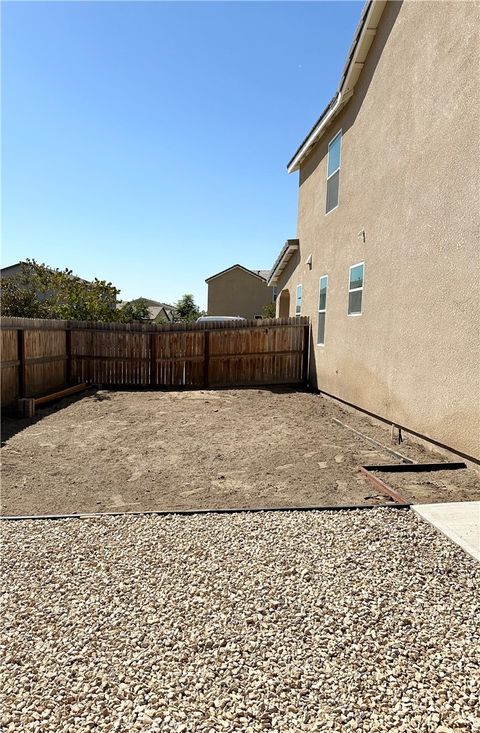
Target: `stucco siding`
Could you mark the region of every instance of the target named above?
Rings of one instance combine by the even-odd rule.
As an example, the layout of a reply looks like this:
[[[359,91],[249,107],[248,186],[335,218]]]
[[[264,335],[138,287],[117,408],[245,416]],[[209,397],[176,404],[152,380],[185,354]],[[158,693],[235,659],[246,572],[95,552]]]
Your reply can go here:
[[[479,169],[479,4],[455,2],[388,3],[353,97],[301,167],[298,217],[299,259],[294,269],[286,272],[279,286],[290,290],[290,315],[294,314],[296,284],[303,284],[302,314],[311,316],[313,337],[311,379],[320,389],[470,455],[480,458],[479,284],[480,280]],[[339,207],[325,216],[327,144],[341,128],[342,138]],[[366,262],[362,316],[347,316],[349,266],[362,261]],[[325,347],[317,346],[319,277],[329,274]],[[303,263],[312,253],[312,269]],[[357,235],[364,229],[365,240]]]
[[[241,268],[235,268],[219,275],[208,282],[208,315],[218,315],[241,316],[251,320],[258,315],[262,315],[262,310],[267,304],[272,302],[272,288],[267,287],[265,281]]]

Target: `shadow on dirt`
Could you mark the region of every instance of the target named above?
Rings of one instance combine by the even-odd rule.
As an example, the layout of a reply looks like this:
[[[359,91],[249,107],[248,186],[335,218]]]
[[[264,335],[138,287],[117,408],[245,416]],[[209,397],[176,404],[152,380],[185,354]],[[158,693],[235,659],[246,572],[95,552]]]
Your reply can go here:
[[[110,399],[108,393],[98,392],[96,388],[91,388],[75,395],[54,401],[47,406],[38,408],[35,416],[31,418],[18,417],[13,410],[7,411],[2,415],[1,428],[1,445],[2,447],[13,437],[18,433],[39,422],[45,417],[49,415],[57,412],[83,399],[93,399],[97,401],[106,399]]]

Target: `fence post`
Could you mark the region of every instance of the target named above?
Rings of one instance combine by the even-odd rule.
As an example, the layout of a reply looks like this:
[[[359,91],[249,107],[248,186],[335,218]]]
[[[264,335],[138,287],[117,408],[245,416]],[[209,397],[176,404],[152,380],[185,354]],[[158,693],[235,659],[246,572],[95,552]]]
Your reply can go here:
[[[65,374],[66,382],[67,386],[71,384],[72,378],[72,369],[71,346],[71,330],[67,329],[65,333],[66,339],[66,351]]]
[[[309,384],[308,383],[309,373],[309,351],[310,341],[309,337],[310,333],[310,328],[308,323],[304,327],[303,350],[303,365],[302,380],[305,385]]]
[[[150,333],[150,386],[155,387],[157,386],[157,365],[156,342],[155,333]]]
[[[204,335],[204,386],[207,387],[209,386],[209,372],[210,350],[210,332],[207,330],[205,330]]]
[[[25,331],[22,329],[17,329],[17,349],[19,365],[18,366],[19,371],[18,374],[18,398],[21,399],[25,397],[26,391],[26,373],[25,350]]]

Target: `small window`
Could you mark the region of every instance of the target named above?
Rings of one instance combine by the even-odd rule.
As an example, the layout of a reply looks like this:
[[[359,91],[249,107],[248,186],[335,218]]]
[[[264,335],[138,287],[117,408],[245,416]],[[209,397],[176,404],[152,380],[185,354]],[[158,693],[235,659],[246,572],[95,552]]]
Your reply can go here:
[[[275,304],[277,297],[277,288],[278,287],[274,286],[272,288],[272,302],[274,302]]]
[[[341,130],[333,139],[328,146],[327,179],[326,210],[327,214],[338,206],[339,198],[339,177],[340,173],[341,145],[342,134]]]
[[[319,286],[319,296],[318,319],[318,328],[317,345],[325,345],[325,333],[326,315],[327,299],[328,279],[327,275],[320,277]]]
[[[298,285],[296,289],[296,304],[295,313],[296,317],[301,315],[302,295],[302,285]]]
[[[362,311],[363,290],[364,284],[364,263],[360,263],[349,268],[349,289],[348,312],[349,315],[360,315]]]

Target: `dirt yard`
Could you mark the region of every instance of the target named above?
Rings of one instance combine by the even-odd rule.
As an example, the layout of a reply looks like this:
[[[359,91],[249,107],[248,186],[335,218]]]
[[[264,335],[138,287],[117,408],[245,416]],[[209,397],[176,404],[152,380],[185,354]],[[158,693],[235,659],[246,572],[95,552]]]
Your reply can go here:
[[[158,510],[375,504],[390,503],[369,481],[358,473],[358,464],[396,463],[400,461],[333,421],[334,417],[391,447],[389,429],[374,424],[360,414],[348,412],[335,403],[310,393],[278,389],[240,389],[211,391],[145,392],[99,391],[40,412],[35,421],[5,420],[4,425],[2,488],[2,515],[17,515]],[[473,500],[480,498],[480,481],[476,471],[452,471],[432,484],[432,475],[422,476],[420,487],[413,488],[414,478],[400,491],[407,500],[417,502]],[[447,460],[407,441],[396,449],[416,461]]]

